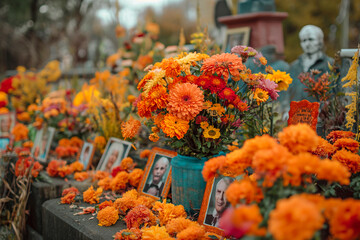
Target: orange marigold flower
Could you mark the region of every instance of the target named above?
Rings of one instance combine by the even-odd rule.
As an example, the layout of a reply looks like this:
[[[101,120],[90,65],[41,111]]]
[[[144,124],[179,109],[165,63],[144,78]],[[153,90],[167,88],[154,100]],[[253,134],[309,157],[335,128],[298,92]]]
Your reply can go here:
[[[97,149],[102,150],[105,148],[106,143],[106,139],[102,136],[96,136],[94,140],[94,143]]]
[[[171,138],[174,137],[175,137],[178,139],[182,139],[187,132],[189,128],[189,121],[183,120],[176,117],[170,114],[166,114],[163,121],[161,123],[161,128],[166,135]]]
[[[184,120],[189,121],[195,118],[200,112],[203,108],[204,96],[203,92],[197,85],[189,83],[181,83],[176,85],[173,89],[170,90],[169,95],[167,109],[169,113],[178,118]]]
[[[114,207],[108,206],[103,209],[100,210],[97,215],[97,219],[99,220],[99,226],[110,226],[116,223],[119,218],[118,212]]]
[[[176,238],[180,240],[195,240],[200,239],[204,236],[205,232],[205,231],[204,227],[198,224],[192,224],[187,228],[177,234]]]
[[[69,192],[69,193],[62,197],[61,198],[61,203],[64,204],[70,204],[74,202],[75,200],[76,194],[73,192]]]
[[[70,141],[70,146],[77,147],[77,148],[81,148],[82,144],[83,146],[83,141],[79,138],[75,136],[71,138]]]
[[[165,73],[167,77],[171,77],[173,78],[178,76],[179,75],[180,75],[182,69],[181,68],[180,64],[173,58],[164,58],[161,63],[160,62],[159,68],[161,68],[165,70]]]
[[[269,99],[269,95],[268,92],[262,89],[258,88],[257,87],[254,93],[253,98],[254,99],[256,100],[258,105],[260,105],[260,103],[265,102]]]
[[[333,155],[332,159],[341,163],[349,169],[352,173],[356,173],[360,171],[360,156],[357,154],[350,152],[346,150],[343,149],[338,151]]]
[[[104,171],[99,170],[95,172],[94,179],[97,180],[101,180],[107,177],[109,177],[109,173]],[[109,190],[107,189],[103,188],[106,190]]]
[[[328,182],[339,182],[340,184],[347,185],[351,182],[349,179],[351,175],[349,171],[345,166],[340,163],[336,161],[332,161],[328,159],[327,159],[320,161],[319,165],[314,171],[318,179],[330,181]]]
[[[25,148],[32,148],[33,146],[33,142],[31,141],[27,141],[25,142],[21,145]]]
[[[58,167],[57,172],[58,170],[58,176],[62,177],[63,178],[68,175],[72,174],[72,172],[73,172],[71,167],[67,165],[63,165],[65,166]]]
[[[330,232],[334,239],[349,240],[354,240],[360,238],[360,214],[359,216],[360,208],[360,201],[353,199],[348,199],[344,200],[338,200],[333,203],[337,203],[333,205],[327,205],[332,208],[325,210],[331,214],[327,214],[328,219],[329,217]]]
[[[283,129],[283,131],[278,134],[278,137],[281,145],[285,146],[291,152],[295,154],[297,154],[301,152],[306,152],[315,150],[316,146],[318,145],[319,139],[316,133],[309,125],[305,124],[298,124],[296,125],[292,125],[287,127]]]
[[[138,228],[143,224],[150,226],[155,225],[156,223],[156,218],[155,216],[150,209],[145,206],[141,205],[136,205],[133,209],[129,211],[125,218],[125,221],[128,229],[133,228]],[[158,239],[156,238],[150,238],[153,239]]]
[[[29,130],[28,129],[25,125],[20,123],[16,123],[16,124],[13,128],[11,132],[12,135],[14,135],[14,140],[16,141],[27,140],[28,138],[28,134]]]
[[[215,75],[215,74],[220,77],[222,77],[226,80],[230,79],[229,78],[229,74],[234,77],[239,77],[240,75],[240,71],[244,69],[245,67],[242,62],[242,59],[235,54],[225,53],[221,53],[223,54],[218,54],[214,55],[209,58],[205,59],[201,68],[201,71],[203,71],[205,75]]]
[[[249,203],[256,202],[260,202],[263,198],[263,194],[261,188],[257,187],[257,186],[256,182],[254,182],[247,178],[245,178],[239,181],[235,181],[229,185],[225,193],[226,197],[227,200],[234,206],[235,206],[240,203],[251,204]]]
[[[130,171],[134,168],[136,164],[134,163],[132,158],[131,157],[127,157],[123,159],[120,164],[121,169],[123,169],[125,171]]]
[[[124,215],[125,215],[128,210],[132,209],[136,206],[138,205],[137,198],[135,198],[123,196],[123,197],[116,199],[113,206],[118,210],[119,214]]]
[[[70,146],[70,141],[71,140],[64,138],[60,140],[59,139],[58,145],[61,146],[66,147]]]
[[[114,239],[115,240],[141,240],[141,238],[142,234],[140,229],[136,228],[131,228],[133,229],[125,229],[120,231],[115,234]]]
[[[217,176],[217,172],[226,160],[226,156],[220,156],[218,157],[212,158],[205,162],[202,172],[203,177],[206,182],[212,178]]]
[[[336,149],[334,146],[324,139],[320,137],[319,136],[319,141],[317,146],[316,148],[312,153],[319,156],[319,157],[323,157],[327,158],[331,156],[335,153]]]
[[[143,205],[149,208],[149,209],[153,209],[152,208],[154,205],[156,201],[156,200],[150,197],[144,196],[139,196],[136,201],[137,203],[137,205]]]
[[[166,232],[166,228],[164,226],[162,227],[156,226],[152,226],[148,228],[142,228],[142,240],[147,240],[162,239],[164,240],[170,238],[169,234]]]
[[[268,230],[273,236],[276,240],[288,240],[290,235],[293,240],[301,240],[310,239],[314,236],[315,232],[321,229],[324,223],[324,219],[321,214],[319,210],[315,204],[301,197],[295,195],[287,199],[282,199],[277,202],[276,207],[270,214],[268,225]]]
[[[345,149],[350,151],[354,153],[357,153],[359,150],[359,142],[353,139],[349,138],[342,138],[335,141],[334,146],[335,147],[338,149]]]
[[[141,123],[140,121],[135,119],[131,116],[130,117],[129,121],[123,122],[122,121],[121,128],[122,135],[126,141],[126,139],[131,139],[135,137],[139,131],[140,127],[141,127]]]
[[[130,173],[129,174],[129,181],[130,185],[135,186],[133,187],[137,187],[139,184],[141,180],[143,175],[144,175],[144,171],[141,169],[137,168],[135,169]]]
[[[100,180],[99,179],[98,186],[104,189],[105,190],[111,190],[111,184],[112,178],[111,180],[108,176],[104,178]]]
[[[183,217],[178,217],[180,218],[175,218],[170,220],[166,225],[166,228],[168,233],[174,235],[172,234],[178,233],[184,230],[190,226],[190,225],[194,223],[190,220]]]
[[[84,166],[81,162],[77,161],[73,162],[70,166],[74,172],[78,172],[83,171],[84,167]]]
[[[152,151],[148,149],[143,150],[140,154],[140,158],[147,158],[151,155]]]
[[[84,202],[86,202],[92,204],[99,203],[99,200],[101,195],[103,191],[103,190],[100,186],[96,191],[92,188],[94,187],[92,186],[87,189],[87,190],[83,192],[83,198]]]
[[[149,135],[149,140],[153,142],[157,142],[159,139],[159,138],[158,134],[154,133],[153,133]]]
[[[335,143],[338,139],[345,138],[349,138],[354,139],[356,135],[356,134],[350,131],[332,131],[332,132],[328,134],[326,138],[332,143]]]
[[[110,184],[112,191],[116,191],[126,189],[127,184],[129,179],[129,174],[127,172],[123,171],[122,171],[118,173],[115,178],[113,178]]]
[[[149,118],[152,116],[152,112],[156,111],[156,110],[165,108],[168,102],[168,95],[167,90],[164,86],[160,85],[157,85],[151,89],[147,95],[146,97],[144,93],[141,94],[141,99],[142,100],[137,103],[138,110],[138,114],[140,117],[144,117]]]
[[[71,188],[67,188],[63,190],[62,195],[63,196],[67,195],[67,194],[72,192],[73,193],[78,194],[80,193],[78,189],[75,187],[69,187]]]
[[[87,172],[76,172],[74,175],[74,179],[77,181],[83,181],[89,178],[89,173]]]
[[[48,165],[46,170],[48,174],[50,177],[54,177],[58,176],[58,169],[61,167],[65,166],[66,162],[61,160],[52,160]]]
[[[187,216],[183,206],[181,205],[176,206],[170,203],[166,203],[166,199],[164,199],[164,201],[162,203],[158,201],[159,202],[156,202],[153,208],[154,211],[158,212],[158,217],[160,221],[161,226],[166,225],[171,219],[181,217],[185,217]]]
[[[29,122],[31,120],[30,115],[28,112],[23,112],[18,114],[17,115],[17,119],[20,121],[25,122]]]

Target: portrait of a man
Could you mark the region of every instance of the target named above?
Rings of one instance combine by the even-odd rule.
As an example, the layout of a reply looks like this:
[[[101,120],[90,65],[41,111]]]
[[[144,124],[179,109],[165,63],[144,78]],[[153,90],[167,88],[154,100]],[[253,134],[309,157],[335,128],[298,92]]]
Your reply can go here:
[[[154,163],[150,171],[150,173],[146,183],[143,189],[143,192],[152,195],[159,198],[164,188],[165,183],[169,173],[170,167],[170,158],[164,156],[158,155],[156,155],[154,159]]]
[[[36,158],[41,161],[46,162],[47,156],[50,149],[50,147],[55,131],[55,129],[51,127],[43,129],[37,132],[32,150],[32,155]]]
[[[234,181],[232,178],[226,177],[218,177],[220,178],[215,178],[209,200],[208,206],[204,223],[211,226],[218,227],[219,223],[219,220],[224,212],[229,206],[229,203],[226,198],[225,193],[226,190],[230,184]]]
[[[88,142],[85,142],[82,148],[81,155],[80,153],[79,161],[83,164],[84,168],[84,170],[88,169],[89,163],[90,163],[93,151],[93,149],[94,149],[92,144]]]
[[[10,136],[11,131],[15,124],[15,114],[13,113],[5,113],[0,115],[0,136]]]
[[[128,154],[130,150],[131,144],[131,143],[114,138],[110,138],[110,139],[107,145],[104,153],[101,159],[97,168],[97,170],[105,171],[107,172],[111,172],[113,168],[120,165],[122,159],[124,159]]]

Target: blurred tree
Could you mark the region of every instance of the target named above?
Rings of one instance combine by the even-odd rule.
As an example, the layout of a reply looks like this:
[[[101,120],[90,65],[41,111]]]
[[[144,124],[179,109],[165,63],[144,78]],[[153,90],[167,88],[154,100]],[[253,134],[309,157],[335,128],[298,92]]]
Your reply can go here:
[[[302,27],[308,24],[316,25],[322,29],[324,33],[325,52],[330,56],[334,57],[335,52],[340,49],[341,23],[337,19],[342,0],[315,0],[317,1],[309,0],[289,0],[285,1],[281,0],[275,0],[277,11],[289,13],[289,17],[284,22],[285,54],[287,62],[293,62],[302,52],[298,35],[299,32]],[[360,1],[356,0],[350,0],[350,10],[349,15],[350,15],[349,48],[356,48],[359,41],[360,17],[358,13],[360,10]]]

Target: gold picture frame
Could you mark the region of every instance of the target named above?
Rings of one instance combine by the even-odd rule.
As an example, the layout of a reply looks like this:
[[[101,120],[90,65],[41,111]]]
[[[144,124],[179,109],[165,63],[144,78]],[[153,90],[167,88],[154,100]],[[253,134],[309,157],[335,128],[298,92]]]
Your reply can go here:
[[[250,41],[250,34],[251,28],[249,27],[243,27],[239,28],[227,29],[225,36],[224,42],[223,44],[222,51],[225,52],[229,53],[234,46],[240,45],[244,45],[248,46]]]

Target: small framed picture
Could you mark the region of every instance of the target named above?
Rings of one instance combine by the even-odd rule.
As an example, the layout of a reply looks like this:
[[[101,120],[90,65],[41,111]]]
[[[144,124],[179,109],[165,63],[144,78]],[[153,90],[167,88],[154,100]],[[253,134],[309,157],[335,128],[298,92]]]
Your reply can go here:
[[[144,175],[139,185],[138,190],[141,194],[146,195],[153,198],[158,200],[161,197],[166,198],[169,192],[171,184],[171,167],[170,163],[173,157],[174,157],[178,154],[176,152],[164,149],[158,148],[153,148],[148,160],[145,168]]]
[[[223,46],[223,52],[225,52],[229,53],[234,46],[241,45],[246,45],[246,47],[249,43],[250,37],[250,27],[240,27],[242,28],[228,29],[225,35],[225,40]]]
[[[88,170],[90,167],[92,163],[92,159],[95,152],[95,148],[93,144],[89,142],[84,142],[84,144],[82,146],[81,150],[78,155],[77,160],[83,164],[84,168],[83,170]]]
[[[31,155],[35,158],[40,162],[45,163],[47,162],[47,158],[49,153],[51,144],[55,133],[55,128],[51,127],[47,127],[49,128],[43,128],[39,130],[36,134],[34,142],[34,144],[31,151]]]
[[[206,187],[198,220],[199,224],[204,225],[207,231],[210,231],[220,235],[224,234],[223,230],[219,228],[219,220],[222,215],[226,209],[231,205],[226,199],[225,192],[228,187],[234,180],[234,178],[222,176],[218,176],[220,177],[213,178],[208,181]]]
[[[14,112],[10,112],[6,113],[0,114],[0,136],[2,137],[6,137],[11,135],[11,132],[16,122],[16,113]]]
[[[110,138],[106,145],[105,150],[102,156],[96,169],[97,170],[99,170],[111,173],[112,169],[115,167],[120,165],[122,159],[126,158],[127,157],[130,150],[132,144],[129,142],[125,141],[115,138]]]
[[[10,143],[10,137],[4,137],[0,136],[0,150],[6,150],[7,147]]]

